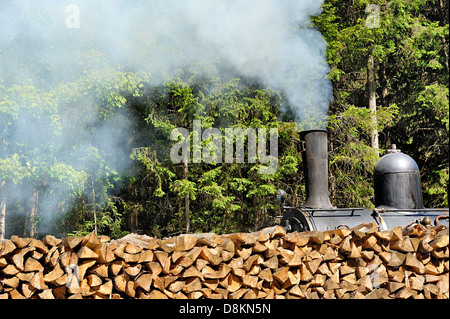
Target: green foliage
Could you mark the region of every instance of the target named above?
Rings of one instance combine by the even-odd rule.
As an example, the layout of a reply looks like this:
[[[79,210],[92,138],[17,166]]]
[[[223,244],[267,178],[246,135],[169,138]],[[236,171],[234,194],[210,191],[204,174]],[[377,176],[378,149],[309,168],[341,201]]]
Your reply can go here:
[[[369,185],[371,178],[371,166],[376,158],[370,150],[370,134],[373,127],[369,117],[367,87],[367,61],[371,54],[375,59],[378,128],[382,149],[388,148],[392,142],[417,161],[421,170],[424,187],[440,191],[424,192],[425,206],[432,207],[449,205],[445,193],[448,180],[445,173],[448,168],[448,140],[449,132],[448,119],[449,109],[448,94],[448,17],[443,3],[438,1],[406,1],[400,0],[384,1],[348,1],[326,0],[323,6],[324,12],[313,20],[328,42],[327,58],[331,69],[329,76],[333,83],[335,101],[330,106],[330,135],[332,139],[331,165],[332,183],[337,182],[332,190],[339,199],[339,205],[363,201],[367,206],[372,196]],[[380,23],[375,27],[368,27],[374,14]],[[367,9],[369,5],[377,5],[379,13]],[[360,179],[353,187],[346,188],[346,183]],[[356,177],[352,176],[354,168],[358,173]],[[343,190],[352,194],[342,194]],[[363,163],[357,158],[364,158]]]
[[[0,176],[5,180],[12,180],[16,184],[24,178],[28,176],[29,172],[27,171],[26,167],[24,167],[20,161],[20,156],[16,153],[6,158],[0,158]]]

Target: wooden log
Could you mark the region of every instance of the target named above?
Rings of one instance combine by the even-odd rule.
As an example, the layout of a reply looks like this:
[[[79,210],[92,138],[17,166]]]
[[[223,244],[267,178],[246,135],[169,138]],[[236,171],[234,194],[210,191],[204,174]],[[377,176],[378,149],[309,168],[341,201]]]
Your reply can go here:
[[[107,278],[108,276],[108,265],[106,264],[97,264],[92,267],[92,272],[98,275],[103,278]]]
[[[212,265],[219,265],[222,261],[222,259],[220,255],[221,252],[222,251],[217,248],[209,248],[205,246],[204,246],[199,255],[199,257],[207,261]],[[251,247],[250,250],[251,252]]]
[[[11,240],[15,245],[18,248],[24,248],[28,246],[31,243],[32,239],[33,238],[23,238],[16,236],[18,235],[13,235],[12,237],[11,235]]]
[[[308,282],[312,280],[313,278],[313,276],[304,263],[300,265],[301,277],[301,281],[306,282]]]
[[[262,257],[260,255],[256,254],[257,255],[252,255],[252,256],[246,259],[243,265],[243,269],[247,272],[249,272],[253,265],[257,264],[261,264],[263,261]],[[291,252],[292,254],[294,253],[292,252]]]
[[[341,278],[341,282],[347,282],[351,284],[356,284],[358,279],[357,278],[356,274],[354,273],[350,273],[352,274],[349,274]]]
[[[147,262],[149,263],[145,263],[146,268],[150,271],[153,277],[155,277],[159,275],[162,271],[162,267],[159,262]]]
[[[178,281],[173,281],[172,283],[168,285],[167,289],[172,292],[175,293],[179,292],[180,291],[184,288],[186,282],[177,280]]]
[[[449,229],[447,228],[437,233],[435,237],[429,244],[432,248],[436,250],[442,248],[449,246]]]
[[[319,258],[312,260],[305,263],[310,273],[311,274],[315,274],[322,261],[320,258]],[[302,264],[303,266],[303,263]]]
[[[180,274],[184,269],[182,266],[176,264],[172,264],[170,267],[170,271],[168,272],[172,275],[175,275],[176,276]]]
[[[390,257],[389,261],[387,265],[387,266],[392,267],[398,267],[402,265],[405,260],[407,255],[396,251],[392,251]]]
[[[71,251],[68,251],[64,252],[60,255],[59,260],[60,263],[62,268],[64,269],[70,266],[71,265],[77,265],[78,263],[78,258],[77,254]]]
[[[231,240],[236,244],[238,243],[243,244],[241,243],[245,242],[246,238],[248,235],[247,233],[237,233],[233,234],[230,234],[222,235],[222,237],[227,238]]]
[[[24,270],[24,255],[36,249],[33,247],[25,247],[27,248],[23,248],[15,250],[11,259],[17,268],[22,271]],[[19,238],[15,241],[20,242]]]
[[[242,282],[238,276],[231,274],[230,273],[227,277],[227,288],[226,286],[227,291],[231,293],[235,292],[242,286]]]
[[[338,282],[333,279],[334,278],[329,278],[324,282],[323,286],[326,291],[332,290],[339,289],[341,288]]]
[[[32,272],[28,273],[20,272],[15,276],[22,282],[29,282],[34,275],[34,273]],[[0,289],[1,291],[1,286]]]
[[[351,229],[352,233],[353,236],[360,239],[366,239],[365,237],[377,232],[378,228],[374,221],[370,223],[365,223],[355,227]]]
[[[119,274],[113,278],[113,285],[117,291],[121,293],[125,293],[126,287],[129,280],[129,277],[125,274]]]
[[[266,232],[262,230],[258,232],[256,238],[258,242],[263,243],[268,240],[270,239],[270,233]]]
[[[416,276],[412,277],[409,277],[409,281],[408,286],[409,287],[414,290],[419,291],[423,290],[424,286],[424,282],[425,280],[423,276]]]
[[[165,294],[158,290],[153,290],[148,294],[148,298],[151,299],[170,299]]]
[[[243,288],[236,291],[229,294],[228,293],[228,298],[231,299],[239,299],[250,290],[247,288]]]
[[[43,271],[44,269],[40,262],[35,259],[31,257],[29,257],[26,261],[23,270],[26,272]]]
[[[250,235],[249,233],[245,239],[245,241],[241,244],[245,245],[252,246],[256,243],[256,239],[255,235],[250,233]]]
[[[54,246],[58,246],[61,242],[62,240],[55,237],[51,235],[46,235],[42,240],[43,243],[47,246],[53,247]]]
[[[87,279],[83,279],[80,283],[80,292],[83,297],[88,297],[93,295],[96,293],[95,290],[90,287],[88,283]]]
[[[48,251],[49,250],[47,246],[41,241],[33,238],[30,243],[29,246],[35,248],[35,251],[38,251],[44,254],[46,254]]]
[[[5,241],[0,241],[0,257],[5,256],[12,252],[16,247],[16,245],[10,240],[3,240]]]
[[[339,251],[344,254],[351,253],[352,249],[351,236],[347,236],[349,237],[345,237],[343,241],[341,242],[339,247]]]
[[[17,288],[19,286],[19,282],[20,282],[19,278],[15,277],[11,277],[11,278],[0,279],[1,284],[4,286],[10,287],[13,288]]]
[[[390,248],[398,251],[407,253],[410,252],[415,252],[414,246],[413,245],[411,241],[408,237],[401,237],[400,239],[394,240],[390,242]]]
[[[124,261],[119,259],[114,261],[109,264],[109,274],[114,277],[118,275],[122,269],[124,267],[125,263]]]
[[[1,257],[0,258],[0,268],[6,267],[9,263],[5,258]]]
[[[51,289],[46,289],[37,295],[40,297],[38,298],[43,299],[55,299],[55,296],[53,294],[53,290]]]
[[[204,277],[203,273],[198,270],[195,266],[191,266],[182,273],[182,278],[199,278],[203,280]]]
[[[86,247],[93,251],[94,251],[98,250],[101,246],[102,243],[101,243],[100,239],[96,236],[94,231],[87,235],[82,239],[81,244],[82,247]]]
[[[335,230],[333,235],[337,236],[343,239],[350,235],[352,232],[353,231],[348,228],[342,227]]]
[[[113,285],[113,281],[109,279],[107,279],[107,281],[103,284],[97,287],[96,286],[97,292],[98,292],[104,295],[109,295],[112,293]]]
[[[101,285],[102,283],[102,279],[98,276],[94,274],[91,274],[87,276],[87,282],[90,287],[96,287]]]
[[[296,269],[290,270],[288,272],[288,276],[286,280],[283,284],[283,288],[285,288],[287,289],[294,285],[296,285],[300,283],[301,277],[301,273],[299,269],[297,267]]]
[[[131,277],[135,277],[141,272],[142,266],[143,265],[138,264],[137,265],[124,267],[123,269],[126,274]]]
[[[285,236],[286,234],[286,230],[282,227],[278,225],[274,227],[271,227],[261,230],[261,232],[267,232],[270,234],[270,238],[280,238]]]
[[[252,253],[252,247],[242,247],[241,245],[237,245],[236,250],[236,252],[235,252],[237,256],[242,257],[245,261]]]
[[[281,267],[273,273],[273,278],[277,280],[280,284],[282,284],[288,279],[289,267]]]
[[[98,249],[93,250],[98,256],[99,257],[95,259],[101,263],[108,263],[113,262],[116,258],[113,251],[114,251],[114,247],[112,245],[108,245],[104,243],[101,243],[100,247],[96,248]]]
[[[41,271],[37,272],[36,272],[34,276],[31,278],[29,283],[35,288],[41,290],[49,289],[47,288],[49,287],[45,284],[43,272]]]
[[[273,280],[272,272],[271,272],[269,268],[266,268],[259,273],[258,277],[265,281],[270,282],[274,281]]]
[[[66,238],[62,239],[62,244],[67,247],[71,250],[73,250],[85,239],[82,237],[64,237]]]
[[[404,265],[411,267],[413,270],[420,274],[424,274],[425,270],[425,268],[423,264],[414,256],[416,255],[412,253],[408,253],[404,262]]]
[[[404,287],[395,294],[395,298],[400,299],[407,299],[411,297],[412,297],[418,293],[408,287]]]
[[[26,297],[24,296],[19,292],[15,289],[13,289],[13,290],[9,292],[9,297],[12,299],[26,299]]]
[[[183,288],[182,289],[183,292],[189,294],[193,292],[200,292],[200,291],[202,288],[202,283],[200,279],[198,278],[188,278],[185,282],[185,284]],[[197,299],[201,297],[197,294],[196,293],[195,297],[199,297]]]
[[[144,273],[140,275],[135,281],[136,286],[142,288],[145,292],[149,292],[151,288],[151,285],[155,276],[151,274],[148,273]],[[123,290],[125,287],[125,285],[123,285]]]
[[[261,264],[265,267],[274,270],[278,268],[279,262],[277,256],[273,256]]]
[[[225,262],[226,262],[233,258],[235,254],[234,251],[232,252],[226,250],[222,250],[221,255],[222,261]]]
[[[50,283],[63,276],[64,274],[64,272],[59,263],[53,268],[53,270],[48,273],[44,275],[44,282],[46,283]]]
[[[163,251],[155,251],[154,253],[156,258],[160,264],[162,268],[162,272],[165,274],[169,274],[170,270],[171,260],[168,253]]]
[[[44,258],[44,265],[47,265],[51,267],[56,267],[54,266],[58,263],[60,254],[57,246],[53,246]]]
[[[384,288],[377,288],[379,289],[375,289],[365,295],[365,298],[368,299],[388,299],[389,295],[390,294],[388,290]]]
[[[308,238],[308,242],[310,243],[317,244],[321,244],[327,239],[325,238],[330,236],[329,235],[327,236],[325,232],[317,231],[311,231],[307,232],[301,233],[299,235],[300,238]]]
[[[136,294],[136,290],[135,283],[132,281],[128,281],[125,289],[125,293],[128,297],[135,298]]]
[[[304,298],[306,297],[305,293],[301,290],[298,284],[292,286],[289,291],[288,294],[291,296],[296,296],[300,298]]]

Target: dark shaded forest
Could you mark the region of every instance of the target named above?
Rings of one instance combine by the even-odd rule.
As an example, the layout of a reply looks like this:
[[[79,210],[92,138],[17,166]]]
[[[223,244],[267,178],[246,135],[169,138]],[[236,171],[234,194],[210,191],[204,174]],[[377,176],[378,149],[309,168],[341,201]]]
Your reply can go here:
[[[255,75],[242,73],[239,67],[231,66],[219,57],[192,64],[185,62],[155,81],[155,70],[159,69],[158,62],[147,62],[148,69],[139,69],[105,59],[101,52],[85,44],[86,38],[78,38],[69,30],[72,58],[79,69],[61,78],[54,76],[51,53],[40,56],[31,47],[52,48],[54,38],[36,30],[42,41],[32,43],[24,35],[0,35],[0,236],[7,238],[15,234],[31,237],[40,237],[50,234],[61,236],[73,234],[82,235],[94,231],[116,238],[131,232],[161,237],[183,233],[206,232],[225,233],[254,230],[276,223],[279,207],[274,194],[279,187],[287,192],[289,205],[299,205],[306,199],[299,141],[299,130],[314,126],[308,118],[299,119],[287,91],[268,85]],[[314,15],[298,29],[318,30],[328,45],[323,57],[329,67],[328,78],[332,85],[333,98],[328,108],[329,164],[330,197],[333,204],[342,207],[374,207],[372,172],[376,162],[392,144],[415,159],[420,168],[425,207],[448,207],[449,162],[448,157],[449,137],[448,0],[349,1],[325,0],[320,14]],[[175,163],[169,158],[174,142],[170,134],[177,128],[184,128],[192,134],[195,121],[201,121],[201,129],[217,128],[224,133],[227,128],[266,129],[268,142],[270,129],[278,129],[278,170],[272,174],[260,174],[261,161],[238,163],[203,162]],[[136,56],[143,56],[153,45],[135,47]],[[0,3],[0,10],[6,10],[10,2]],[[308,74],[299,73],[298,78],[306,78]],[[61,60],[58,66],[63,69],[65,61]]]

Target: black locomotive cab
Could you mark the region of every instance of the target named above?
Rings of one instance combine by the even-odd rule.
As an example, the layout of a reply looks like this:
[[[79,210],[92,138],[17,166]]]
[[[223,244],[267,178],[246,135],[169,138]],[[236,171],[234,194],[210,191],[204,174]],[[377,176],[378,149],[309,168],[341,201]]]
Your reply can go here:
[[[280,224],[289,232],[300,232],[317,230],[324,231],[344,227],[351,228],[366,223],[375,222],[381,230],[394,228],[398,226],[406,226],[412,223],[420,223],[424,225],[437,224],[449,225],[448,208],[442,209],[424,208],[420,180],[420,173],[417,163],[409,156],[403,153],[393,145],[374,167],[375,209],[361,208],[337,208],[331,204],[328,191],[328,161],[327,130],[312,130],[301,132],[302,157],[305,177],[306,195],[305,205],[300,207],[286,207],[285,203],[287,195],[284,190],[278,190],[277,197],[281,204],[282,215]]]

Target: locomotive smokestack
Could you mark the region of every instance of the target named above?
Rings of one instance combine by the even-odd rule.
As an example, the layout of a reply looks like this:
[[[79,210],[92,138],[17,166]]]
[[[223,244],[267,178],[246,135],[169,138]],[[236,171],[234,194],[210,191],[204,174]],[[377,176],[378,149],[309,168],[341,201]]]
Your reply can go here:
[[[309,130],[300,132],[300,137],[303,145],[302,156],[303,161],[306,187],[306,199],[305,206],[307,207],[321,209],[331,209],[335,208],[330,203],[328,187],[328,155],[327,130]]]

